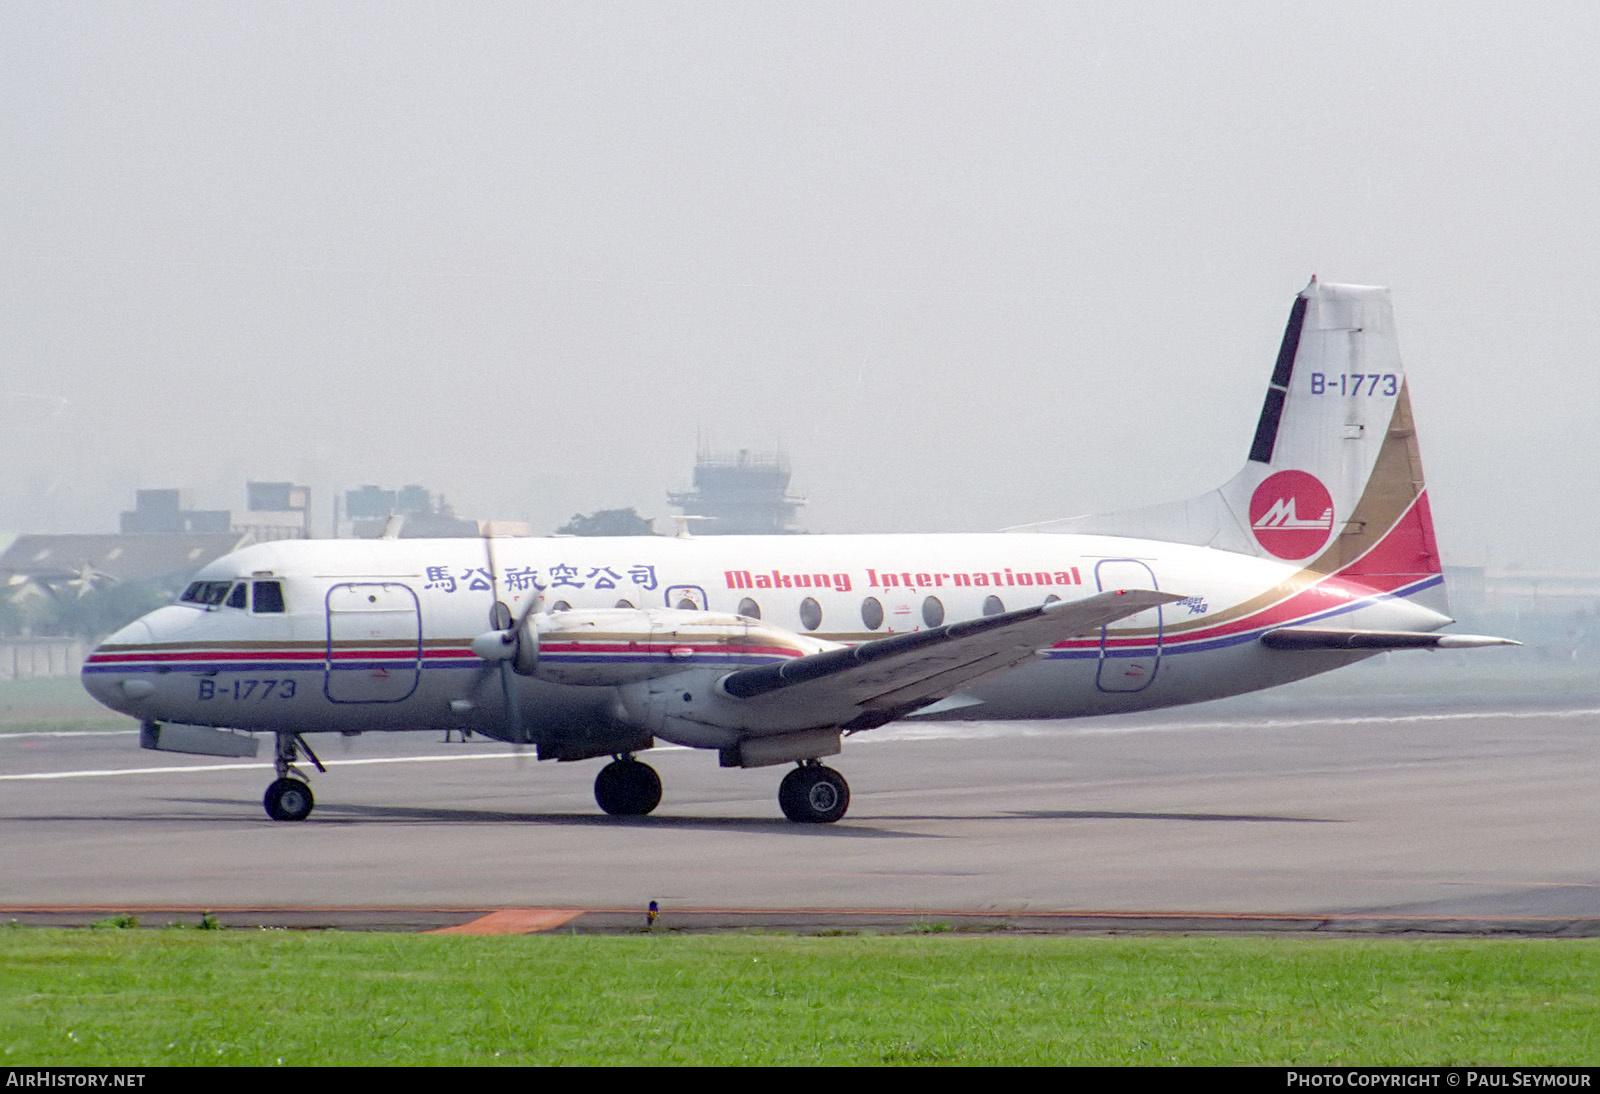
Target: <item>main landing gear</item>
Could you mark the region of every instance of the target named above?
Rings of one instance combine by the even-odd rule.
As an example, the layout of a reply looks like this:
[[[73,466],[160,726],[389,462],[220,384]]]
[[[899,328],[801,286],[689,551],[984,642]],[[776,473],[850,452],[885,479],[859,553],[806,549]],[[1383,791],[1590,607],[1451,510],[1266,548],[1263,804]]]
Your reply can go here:
[[[848,809],[850,794],[847,782],[840,773],[812,759],[803,763],[782,780],[779,791],[779,803],[785,815],[792,821],[799,823],[832,823],[841,819]]]
[[[662,787],[659,775],[652,767],[627,755],[619,755],[597,774],[594,787],[595,801],[605,813],[622,816],[644,816],[654,810],[661,800]]]
[[[846,780],[840,773],[814,760],[801,764],[783,779],[779,791],[779,803],[785,815],[796,823],[832,823],[841,819],[849,808],[850,792]],[[594,786],[595,800],[605,813],[618,816],[643,816],[653,811],[660,802],[662,791],[659,775],[652,767],[628,755],[619,755],[598,773]]]
[[[310,815],[314,805],[314,796],[302,773],[293,766],[301,750],[320,773],[326,770],[298,733],[278,732],[276,736],[275,767],[278,777],[266,790],[263,803],[269,818],[278,821],[300,821]]]

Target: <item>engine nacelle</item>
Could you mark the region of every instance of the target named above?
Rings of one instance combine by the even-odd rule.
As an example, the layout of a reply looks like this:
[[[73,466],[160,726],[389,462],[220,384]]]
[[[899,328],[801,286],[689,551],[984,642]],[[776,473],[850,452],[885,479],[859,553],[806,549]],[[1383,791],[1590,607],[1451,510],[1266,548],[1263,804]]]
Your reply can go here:
[[[555,683],[579,686],[617,686],[695,670],[714,670],[717,676],[739,667],[818,652],[835,646],[737,615],[665,608],[574,610],[529,616],[517,636],[514,666],[519,673]]]
[[[755,739],[815,730],[830,730],[837,739],[837,728],[856,713],[847,699],[830,706],[812,703],[796,705],[774,695],[747,699],[728,694],[721,685],[727,668],[687,668],[619,686],[616,691],[626,721],[663,739],[689,747],[731,749]],[[837,747],[806,755],[830,755]]]
[[[472,642],[473,650],[484,660],[551,683],[575,687],[616,689],[619,721],[674,743],[700,748],[737,749],[748,740],[817,729],[833,731],[833,746],[820,752],[808,739],[801,750],[808,756],[837,752],[837,725],[851,714],[848,703],[836,712],[792,705],[775,696],[743,699],[726,694],[719,682],[733,670],[814,654],[842,647],[738,615],[666,608],[573,610],[530,615],[513,631],[487,631]]]

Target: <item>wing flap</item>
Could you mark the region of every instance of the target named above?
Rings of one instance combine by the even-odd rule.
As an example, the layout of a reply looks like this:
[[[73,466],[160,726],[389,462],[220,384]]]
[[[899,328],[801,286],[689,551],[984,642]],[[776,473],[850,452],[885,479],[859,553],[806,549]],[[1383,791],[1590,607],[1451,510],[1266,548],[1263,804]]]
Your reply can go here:
[[[940,699],[973,680],[1017,666],[1056,642],[1094,632],[1108,624],[1183,597],[1151,590],[1134,589],[1106,592],[1075,601],[1063,601],[881,639],[784,662],[735,671],[721,681],[724,691],[737,698],[752,699],[786,689],[806,686],[818,696],[888,713],[886,720]]]

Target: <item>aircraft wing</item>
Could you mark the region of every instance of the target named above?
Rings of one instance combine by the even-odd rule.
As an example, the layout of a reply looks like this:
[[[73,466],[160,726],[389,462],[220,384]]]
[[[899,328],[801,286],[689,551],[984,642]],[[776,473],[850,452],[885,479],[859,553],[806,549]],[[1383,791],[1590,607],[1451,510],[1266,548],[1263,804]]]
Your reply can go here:
[[[1057,602],[872,641],[774,664],[734,671],[721,682],[728,694],[748,700],[792,688],[796,698],[830,704],[849,703],[861,709],[857,717],[843,724],[846,729],[874,728],[928,705],[981,678],[1027,663],[1039,650],[1066,639],[1089,634],[1112,622],[1184,597],[1150,590],[1134,589],[1101,593],[1081,600]]]
[[[1267,631],[1261,637],[1262,644],[1271,649],[1290,651],[1317,650],[1382,650],[1424,648],[1472,648],[1496,645],[1521,645],[1515,640],[1492,636],[1422,632],[1357,630],[1286,627]]]

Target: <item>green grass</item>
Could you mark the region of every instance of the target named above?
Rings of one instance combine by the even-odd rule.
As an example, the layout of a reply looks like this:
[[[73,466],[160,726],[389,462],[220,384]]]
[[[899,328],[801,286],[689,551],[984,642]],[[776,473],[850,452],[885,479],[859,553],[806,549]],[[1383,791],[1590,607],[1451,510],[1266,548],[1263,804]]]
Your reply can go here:
[[[544,936],[485,938],[414,935],[170,930],[10,931],[0,931],[0,1066],[242,1064],[1072,1064],[1593,1064],[1600,1055],[1600,943],[1584,941],[1359,941],[1330,939],[929,936]]]

